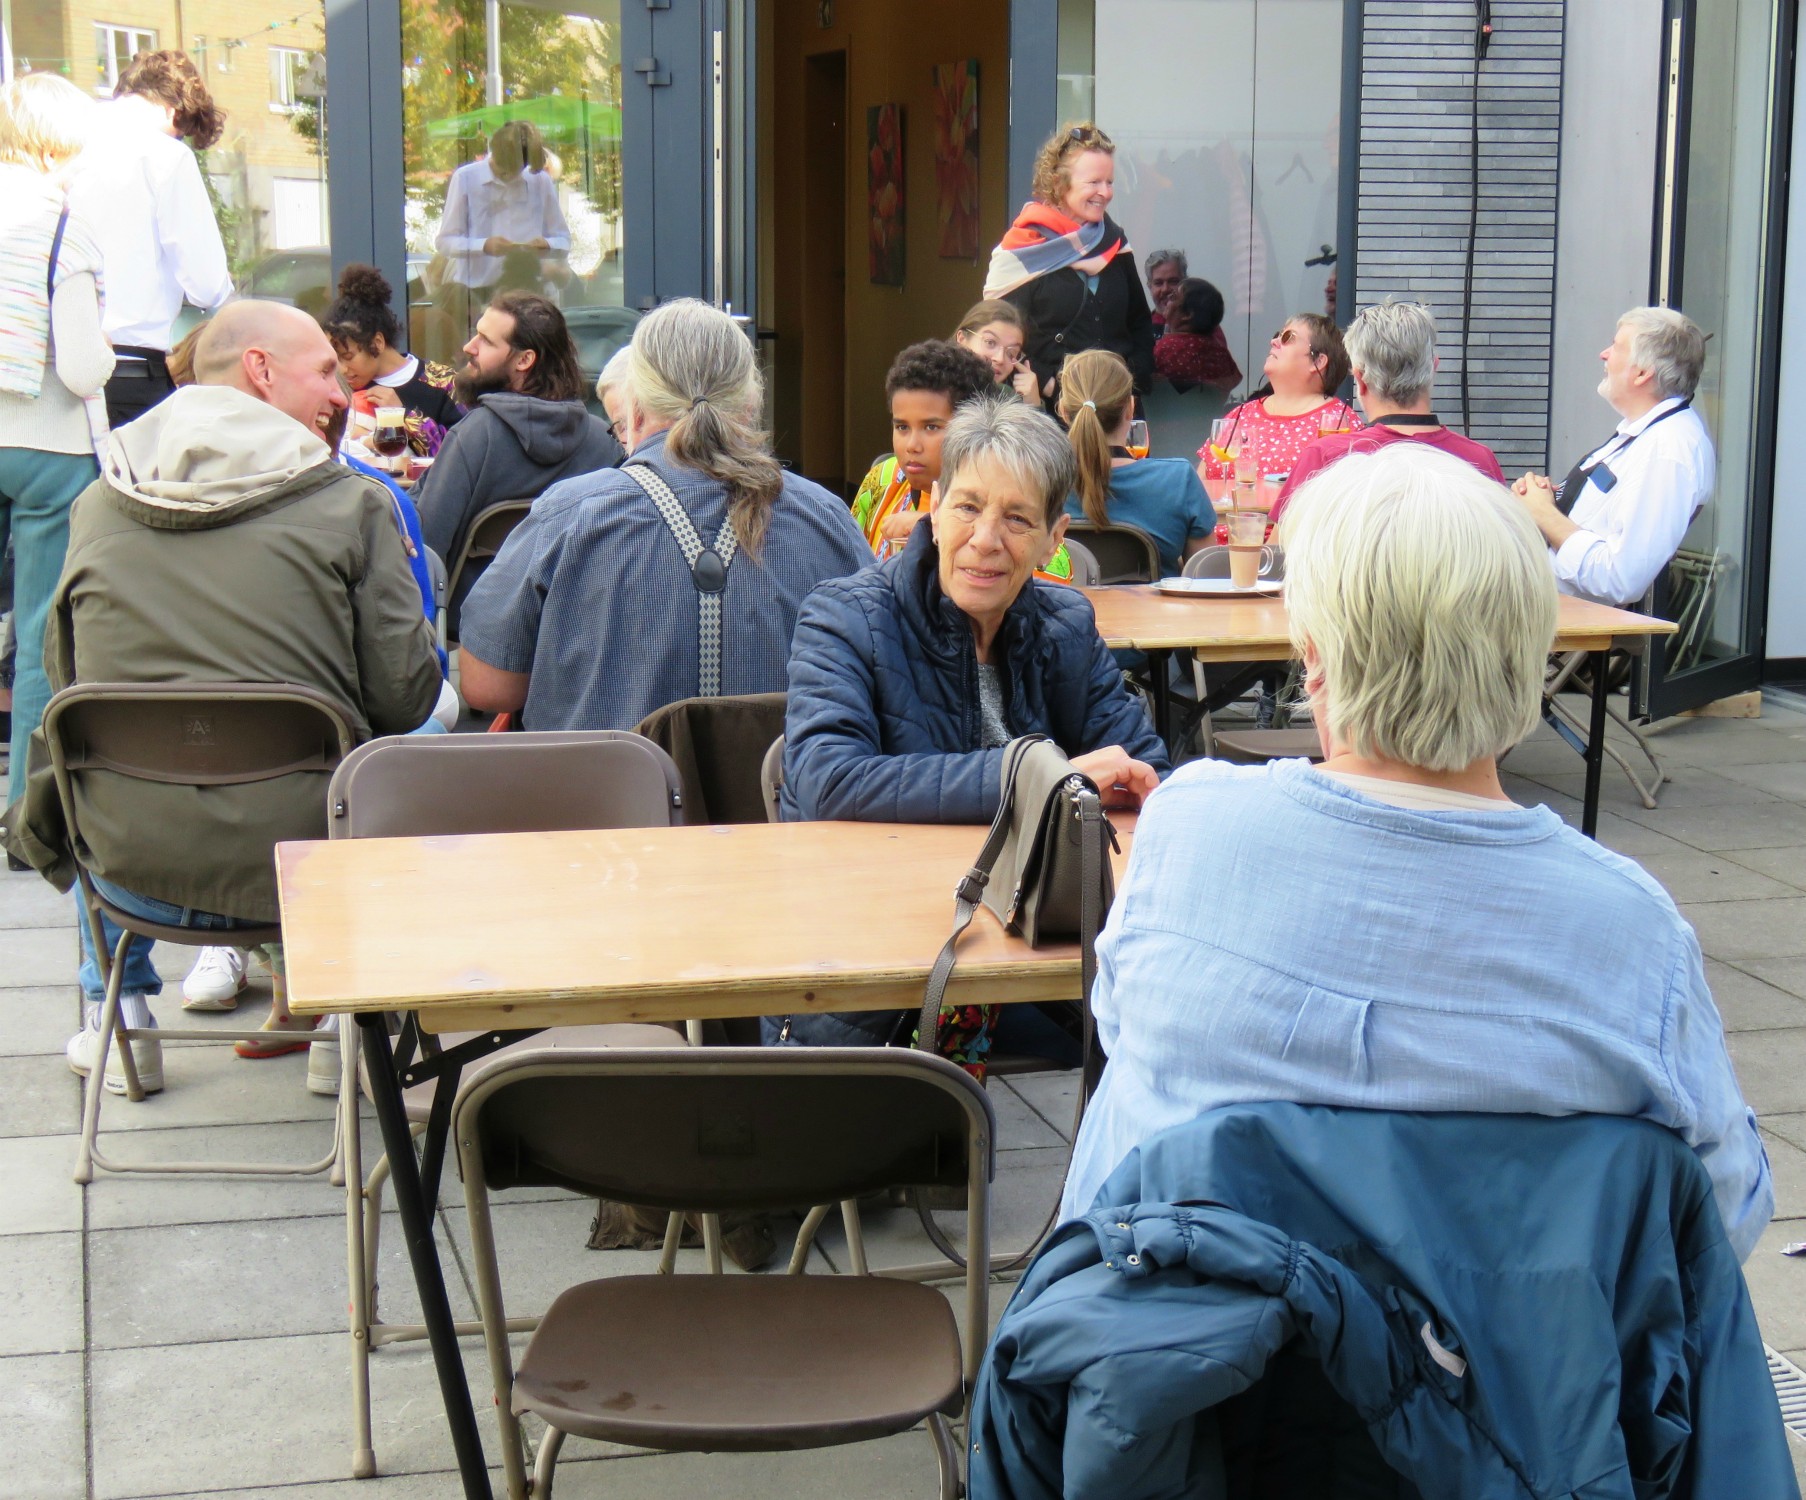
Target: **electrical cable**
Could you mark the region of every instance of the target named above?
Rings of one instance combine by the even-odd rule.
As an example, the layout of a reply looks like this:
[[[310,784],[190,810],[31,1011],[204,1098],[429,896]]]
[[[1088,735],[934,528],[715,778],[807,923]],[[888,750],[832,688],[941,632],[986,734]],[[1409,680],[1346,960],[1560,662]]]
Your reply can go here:
[[[1460,397],[1463,432],[1471,429],[1470,404],[1470,343],[1473,309],[1473,286],[1476,262],[1480,201],[1479,117],[1481,65],[1489,50],[1492,33],[1490,0],[1477,0],[1475,47],[1472,77],[1470,119],[1470,216],[1464,275],[1462,314]]]

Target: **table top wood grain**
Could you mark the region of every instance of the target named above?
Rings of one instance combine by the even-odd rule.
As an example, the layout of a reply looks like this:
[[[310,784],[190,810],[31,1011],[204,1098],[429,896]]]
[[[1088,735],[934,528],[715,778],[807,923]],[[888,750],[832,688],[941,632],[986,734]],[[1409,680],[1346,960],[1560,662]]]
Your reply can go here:
[[[1148,584],[1082,589],[1093,605],[1100,633],[1111,648],[1148,650],[1183,649],[1206,661],[1289,661],[1294,656],[1283,595],[1236,598],[1187,597],[1164,594]],[[1629,646],[1651,636],[1673,634],[1673,623],[1563,595],[1553,652],[1604,650],[1614,644]]]
[[[799,823],[282,843],[276,857],[290,1004],[299,1013],[418,1010],[426,1030],[438,1031],[894,1008],[918,1004],[927,975],[952,926],[955,886],[984,842],[983,827],[837,823]],[[969,1002],[1076,999],[1081,984],[1077,943],[1032,949],[981,908],[963,940],[949,995]],[[1132,838],[1133,815],[1111,815],[1120,832],[1119,876]]]

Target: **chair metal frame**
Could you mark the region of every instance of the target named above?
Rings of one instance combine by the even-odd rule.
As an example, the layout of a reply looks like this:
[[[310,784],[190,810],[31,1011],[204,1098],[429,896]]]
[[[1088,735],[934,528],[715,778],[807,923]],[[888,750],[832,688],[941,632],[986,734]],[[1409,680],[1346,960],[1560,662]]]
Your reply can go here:
[[[1237,729],[1227,737],[1218,733],[1208,705],[1203,664],[1193,659],[1194,684],[1199,710],[1196,725],[1180,740],[1183,745],[1193,731],[1199,735],[1201,755],[1215,759],[1220,748],[1227,748],[1255,763],[1270,759],[1291,757],[1300,753],[1298,731],[1287,727]],[[1181,572],[1184,578],[1229,578],[1229,547],[1214,543],[1187,557]],[[1290,700],[1297,683],[1295,668],[1280,691],[1279,711],[1289,713]],[[1271,543],[1275,556],[1271,577],[1283,578],[1285,563],[1283,547]],[[1322,758],[1313,752],[1311,759]]]
[[[466,1080],[453,1107],[452,1128],[464,1183],[478,1294],[501,1433],[504,1474],[512,1500],[550,1500],[553,1470],[565,1435],[549,1424],[529,1485],[520,1423],[514,1411],[514,1369],[492,1225],[483,1151],[483,1109],[498,1091],[527,1080],[555,1077],[751,1077],[784,1075],[835,1079],[919,1076],[922,1087],[935,1089],[959,1102],[965,1118],[968,1251],[965,1284],[967,1333],[961,1341],[962,1390],[968,1401],[987,1340],[990,1221],[989,1188],[995,1172],[995,1116],[984,1090],[960,1069],[942,1059],[911,1049],[852,1049],[680,1048],[663,1051],[573,1052],[495,1058]],[[937,1457],[943,1500],[960,1494],[960,1455],[944,1413],[936,1411],[926,1419]],[[826,1209],[817,1208],[806,1222],[786,1274],[801,1277],[809,1235]],[[854,1183],[823,1184],[824,1193],[837,1197]],[[727,1200],[699,1205],[706,1209],[737,1206]],[[736,1183],[736,1197],[745,1189],[743,1173]]]
[[[362,1133],[355,1082],[344,1091],[352,1100],[344,1125],[349,1330],[352,1356],[353,1478],[375,1475],[368,1362],[372,1351],[388,1344],[421,1341],[430,1337],[426,1323],[384,1323],[378,1311],[378,1274],[383,1191],[391,1170],[387,1154],[381,1155],[366,1177],[362,1168]],[[386,822],[365,833],[357,828],[358,806],[353,787],[359,774],[378,756],[414,760],[426,755],[477,755],[519,757],[521,753],[561,746],[593,749],[608,744],[631,743],[661,763],[671,825],[682,823],[681,792],[677,769],[664,751],[642,736],[626,731],[522,732],[505,736],[389,736],[367,742],[348,755],[336,770],[328,791],[329,837],[402,836],[402,830]],[[667,1226],[665,1256],[674,1261],[682,1229],[681,1215],[673,1215]],[[718,1263],[720,1244],[718,1225],[711,1217],[702,1224],[706,1250]],[[456,831],[505,831],[487,819],[464,817]],[[468,1319],[452,1325],[461,1337],[482,1333],[482,1323]],[[525,1044],[545,1049],[565,1028],[552,1028]],[[536,1316],[510,1320],[510,1332],[529,1332],[538,1325]],[[341,1031],[354,1040],[357,1028],[351,1016],[339,1020]],[[428,1044],[435,1047],[455,1046],[464,1039],[450,1034]],[[442,825],[409,829],[416,834],[448,832]],[[428,1121],[418,1120],[411,1126],[416,1139],[428,1130]],[[691,1023],[690,1043],[700,1041],[698,1023]],[[546,826],[572,827],[566,819],[549,819]],[[355,1081],[355,1063],[346,1074]]]
[[[442,597],[442,611],[448,623],[451,609],[458,600],[458,587],[473,562],[491,560],[496,556],[512,531],[527,517],[536,496],[495,502],[483,508],[472,520],[450,568]],[[447,636],[452,644],[457,644],[457,635],[442,630],[442,644]]]
[[[1087,520],[1074,519],[1068,522],[1066,537],[1068,544],[1076,538],[1098,560],[1101,584],[1152,583],[1162,577],[1163,565],[1157,542],[1148,532],[1132,525],[1117,523],[1099,526]],[[1139,565],[1116,554],[1138,550],[1142,553]]]
[[[96,1172],[283,1177],[331,1174],[336,1185],[341,1170],[351,1053],[341,1046],[341,1100],[328,1155],[306,1163],[180,1160],[122,1161],[105,1155],[98,1143],[107,1058],[117,1045],[131,1103],[145,1100],[132,1045],[135,1041],[215,1043],[267,1039],[267,1032],[229,1028],[133,1028],[119,1024],[120,998],[127,950],[133,936],[190,947],[218,946],[223,939],[253,947],[281,940],[280,924],[232,929],[187,928],[154,922],[120,909],[99,893],[85,864],[75,790],[75,779],[89,770],[174,785],[240,784],[303,771],[332,772],[354,750],[356,736],[338,704],[319,690],[291,683],[79,683],[59,691],[46,708],[43,727],[76,873],[81,910],[106,987],[99,1024],[101,1043],[85,1085],[75,1182],[87,1185]],[[166,764],[127,764],[71,742],[86,708],[127,704],[183,705],[196,713],[217,705],[248,703],[305,709],[318,716],[321,735],[316,755],[275,765],[242,758],[232,769],[200,772]],[[103,938],[102,915],[122,930],[118,943],[110,951]]]

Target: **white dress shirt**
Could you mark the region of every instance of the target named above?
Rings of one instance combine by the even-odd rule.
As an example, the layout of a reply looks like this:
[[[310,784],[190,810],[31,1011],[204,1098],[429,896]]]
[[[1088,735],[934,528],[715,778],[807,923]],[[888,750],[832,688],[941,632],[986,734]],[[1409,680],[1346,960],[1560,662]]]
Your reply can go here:
[[[436,248],[450,259],[449,279],[466,287],[489,287],[502,275],[503,258],[487,254],[483,247],[489,238],[498,236],[518,244],[544,238],[553,251],[569,251],[570,232],[558,204],[556,186],[547,172],[524,169],[512,181],[498,179],[487,156],[456,169],[451,177]]]
[[[71,178],[68,195],[72,209],[86,216],[101,246],[105,292],[104,331],[114,345],[168,350],[171,327],[185,300],[210,312],[225,303],[233,293],[226,253],[195,154],[185,143],[164,133],[162,111],[147,101],[130,96],[104,104]]]
[[[1717,471],[1711,439],[1701,418],[1690,407],[1658,422],[1658,418],[1682,405],[1681,398],[1668,398],[1640,418],[1621,422],[1613,438],[1582,461],[1588,465],[1602,462],[1618,480],[1608,492],[1589,480],[1569,516],[1579,528],[1553,555],[1560,591],[1617,607],[1637,604],[1680,546],[1694,516],[1710,496]]]

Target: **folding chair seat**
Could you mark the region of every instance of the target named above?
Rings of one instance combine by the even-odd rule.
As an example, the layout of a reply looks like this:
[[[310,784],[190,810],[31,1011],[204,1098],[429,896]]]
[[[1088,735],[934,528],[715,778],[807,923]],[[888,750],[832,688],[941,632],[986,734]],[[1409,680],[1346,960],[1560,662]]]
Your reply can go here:
[[[97,891],[87,862],[97,853],[82,827],[82,809],[96,778],[109,777],[180,787],[236,785],[300,776],[326,779],[354,747],[355,734],[335,701],[309,686],[262,683],[86,683],[64,688],[47,705],[43,725],[70,849],[74,850],[81,919],[87,923],[106,990],[99,1025],[101,1041],[86,1084],[75,1181],[88,1184],[96,1169],[117,1173],[209,1173],[250,1176],[301,1176],[338,1171],[344,1110],[336,1111],[332,1146],[324,1157],[305,1163],[116,1160],[101,1152],[98,1139],[107,1058],[117,1046],[131,1102],[145,1099],[133,1051],[135,1041],[216,1043],[268,1039],[262,1032],[222,1027],[133,1029],[118,1022],[126,951],[133,936],[191,947],[217,946],[223,931],[162,924],[120,909]],[[132,863],[139,867],[156,865],[154,825],[133,828]],[[248,947],[281,940],[278,924],[231,929],[230,938]],[[316,828],[271,826],[270,842],[316,835]],[[122,930],[111,952],[102,937],[102,915]],[[307,799],[289,797],[290,807]]]
[[[331,837],[391,837],[666,826],[683,822],[678,773],[670,758],[640,735],[614,730],[495,735],[399,736],[373,740],[346,757],[328,792]],[[376,1269],[387,1158],[380,1158],[366,1178],[361,1171],[361,1128],[353,1090],[345,1090],[354,1102],[346,1112],[347,1218],[355,1477],[374,1474],[367,1360],[373,1347],[426,1338],[425,1324],[385,1324],[378,1315]],[[684,1039],[666,1027],[624,1024],[555,1028],[500,1048],[491,1057],[608,1047],[672,1047]],[[421,1131],[427,1124],[438,1083],[432,1080],[403,1091],[409,1123]],[[440,1035],[434,1045],[448,1049],[481,1034]],[[357,1034],[350,1017],[339,1021],[348,1039]],[[479,1323],[457,1324],[460,1334],[480,1332]]]
[[[550,1496],[556,1461],[566,1434],[674,1451],[780,1451],[868,1440],[926,1423],[937,1452],[942,1497],[959,1494],[959,1459],[947,1421],[960,1413],[988,1328],[989,1185],[994,1171],[994,1117],[982,1089],[963,1071],[936,1057],[902,1049],[716,1048],[523,1055],[487,1060],[466,1079],[452,1112],[510,1496]],[[558,1185],[652,1208],[764,1209],[848,1199],[898,1185],[965,1187],[969,1238],[964,1351],[950,1306],[939,1292],[910,1281],[800,1274],[800,1253],[786,1277],[634,1276],[587,1282],[562,1292],[543,1316],[515,1371],[490,1216],[490,1192],[516,1187]],[[530,1489],[519,1417],[529,1413],[548,1424]]]

